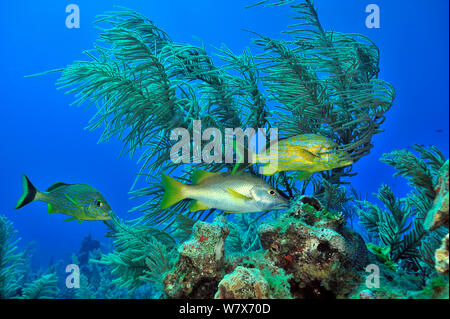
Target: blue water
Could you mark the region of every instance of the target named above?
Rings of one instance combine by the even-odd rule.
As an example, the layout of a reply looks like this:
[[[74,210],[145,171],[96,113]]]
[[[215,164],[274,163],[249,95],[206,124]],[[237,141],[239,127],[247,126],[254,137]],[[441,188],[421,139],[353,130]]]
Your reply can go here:
[[[0,36],[2,43],[0,54],[1,85],[0,108],[0,213],[9,217],[19,232],[22,246],[29,242],[36,242],[35,265],[46,267],[50,259],[68,258],[79,250],[81,238],[91,233],[93,237],[104,241],[105,226],[101,222],[61,223],[67,216],[46,214],[46,203],[35,202],[18,211],[13,208],[21,192],[21,174],[26,173],[37,188],[44,189],[58,181],[73,183],[87,183],[99,189],[107,198],[116,213],[125,220],[140,216],[128,212],[140,200],[130,200],[128,193],[138,171],[137,158],[118,157],[123,145],[115,140],[97,145],[101,131],[90,132],[84,129],[93,114],[93,109],[86,112],[81,108],[68,107],[74,98],[54,89],[57,75],[29,78],[23,76],[69,65],[75,60],[86,59],[82,52],[91,48],[99,32],[92,25],[95,16],[113,8],[113,4],[123,5],[146,15],[178,42],[199,44],[192,36],[200,37],[210,51],[224,43],[237,54],[249,45],[252,35],[241,30],[246,28],[277,39],[291,22],[289,8],[244,8],[244,4],[252,2],[234,0],[160,1],[102,1],[73,0],[81,9],[81,29],[67,29],[65,7],[73,1],[34,0],[1,1],[0,9]],[[437,0],[427,1],[376,0],[372,1],[340,0],[317,0],[316,5],[324,28],[346,33],[360,33],[372,39],[381,51],[380,78],[395,86],[397,94],[393,108],[386,114],[385,132],[375,136],[373,151],[354,166],[359,174],[351,180],[354,187],[363,194],[373,194],[382,183],[389,184],[400,197],[409,191],[403,180],[392,178],[393,169],[378,161],[383,153],[408,147],[414,144],[435,145],[448,157],[449,126],[449,88],[448,1]],[[378,4],[381,10],[381,29],[368,29],[365,25],[365,6],[370,3]]]

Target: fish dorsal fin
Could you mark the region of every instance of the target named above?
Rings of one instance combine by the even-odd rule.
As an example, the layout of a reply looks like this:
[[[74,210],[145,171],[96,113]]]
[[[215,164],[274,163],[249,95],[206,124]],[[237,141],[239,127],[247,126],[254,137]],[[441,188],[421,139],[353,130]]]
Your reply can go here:
[[[304,158],[306,160],[310,162],[314,162],[315,160],[319,158],[318,156],[312,153],[307,150],[303,149],[299,149],[298,151],[300,156]]]
[[[49,187],[46,191],[46,192],[50,192],[55,190],[63,186],[71,185],[66,183],[60,182],[58,182],[54,184]]]
[[[195,212],[208,209],[212,208],[203,204],[199,201],[197,200],[195,200],[191,202],[190,208],[190,212]]]
[[[236,198],[248,200],[248,199],[252,199],[251,198],[244,195],[232,189],[227,187],[228,192],[234,197]]]
[[[200,183],[206,179],[210,177],[218,175],[223,173],[218,173],[210,172],[203,170],[195,170],[192,175],[192,182],[195,186],[196,185]]]

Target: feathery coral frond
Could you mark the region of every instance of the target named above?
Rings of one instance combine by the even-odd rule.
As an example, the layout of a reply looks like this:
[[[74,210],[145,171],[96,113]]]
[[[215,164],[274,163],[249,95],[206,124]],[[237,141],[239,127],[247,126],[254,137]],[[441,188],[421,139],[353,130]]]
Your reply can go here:
[[[22,252],[17,252],[17,244],[20,238],[17,238],[17,232],[13,227],[12,223],[5,216],[0,216],[0,299],[7,299],[17,297],[18,292],[21,287],[21,283],[23,276],[21,269],[26,258]]]
[[[254,55],[249,48],[238,55],[225,46],[215,50],[215,55],[210,55],[203,45],[197,46],[175,42],[149,19],[139,13],[124,8],[99,16],[96,23],[101,32],[93,50],[86,52],[90,61],[78,61],[65,68],[57,84],[76,97],[74,104],[95,105],[97,112],[90,122],[90,129],[103,129],[101,141],[106,141],[116,135],[124,144],[124,153],[134,154],[140,152],[141,169],[137,176],[145,176],[149,185],[134,192],[135,196],[145,196],[150,200],[135,209],[144,212],[151,225],[165,225],[166,230],[174,224],[176,214],[184,214],[195,220],[205,220],[214,210],[188,214],[186,201],[182,201],[166,210],[161,210],[157,198],[162,196],[159,174],[174,172],[179,166],[171,161],[170,150],[175,143],[170,134],[173,128],[194,130],[193,121],[199,119],[204,127],[215,127],[223,134],[226,128],[258,127],[268,129],[276,127],[280,130],[280,137],[285,138],[304,133],[314,133],[331,138],[350,153],[355,162],[370,152],[372,135],[381,132],[384,115],[392,105],[396,93],[389,84],[377,78],[379,70],[379,51],[375,44],[362,35],[325,31],[320,23],[316,10],[310,0],[295,4],[291,1],[262,1],[256,4],[270,6],[291,5],[297,23],[284,32],[290,39],[278,40],[255,33],[254,45],[259,53]],[[355,175],[351,166],[322,173],[322,177],[335,188],[346,182],[341,179]],[[281,187],[292,197],[296,190],[294,177],[285,173],[281,173],[268,181],[282,181]],[[205,166],[210,171],[230,170],[232,164],[214,163]],[[188,169],[206,168],[202,164],[192,163]],[[316,189],[317,194],[326,194],[322,185]],[[186,169],[180,178],[188,180],[189,173]],[[201,147],[205,141],[197,146],[191,138],[191,147]],[[216,64],[213,57],[221,62]]]
[[[109,236],[114,238],[115,251],[106,255],[102,255],[100,260],[91,260],[91,262],[107,265],[112,268],[111,272],[114,277],[113,283],[122,288],[127,288],[132,292],[141,286],[145,280],[151,280],[155,281],[162,273],[157,271],[162,269],[162,265],[167,265],[170,263],[171,253],[175,246],[175,241],[170,235],[161,230],[143,225],[141,221],[132,225],[128,224],[113,215]],[[148,268],[150,264],[153,268]]]
[[[377,205],[367,202],[362,203],[363,208],[358,211],[361,223],[369,233],[373,233],[380,238],[384,245],[390,249],[390,257],[395,262],[402,259],[413,261],[417,265],[417,261],[420,260],[429,265],[433,264],[432,250],[437,248],[444,234],[439,230],[429,233],[424,227],[424,221],[433,204],[436,195],[435,188],[440,169],[446,160],[440,150],[435,147],[428,148],[416,145],[412,148],[418,152],[419,157],[407,150],[397,150],[382,156],[381,161],[396,168],[395,176],[401,176],[407,179],[413,189],[406,198],[397,199],[390,188],[383,184],[376,195],[388,211],[381,210]]]
[[[58,293],[57,282],[58,280],[56,274],[50,273],[41,276],[41,277],[30,283],[25,285],[23,292],[22,298],[27,299],[50,299],[55,297]]]

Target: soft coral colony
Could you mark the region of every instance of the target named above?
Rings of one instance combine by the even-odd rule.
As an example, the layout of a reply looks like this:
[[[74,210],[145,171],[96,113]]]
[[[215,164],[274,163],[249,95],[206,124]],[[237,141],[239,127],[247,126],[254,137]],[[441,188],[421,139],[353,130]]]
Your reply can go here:
[[[438,149],[414,146],[418,156],[409,151],[395,151],[383,157],[382,161],[395,167],[398,175],[405,177],[413,188],[407,198],[397,199],[388,185],[382,185],[377,196],[386,209],[359,198],[356,191],[348,192],[352,176],[356,174],[351,165],[320,172],[303,181],[297,181],[295,173],[283,171],[269,177],[260,176],[253,166],[248,169],[249,173],[264,179],[275,188],[292,198],[288,211],[248,215],[227,215],[215,209],[189,211],[189,200],[182,200],[165,209],[160,208],[164,192],[160,175],[177,173],[180,180],[189,181],[194,171],[224,172],[233,170],[233,164],[221,163],[176,164],[170,160],[170,150],[174,143],[170,138],[171,129],[182,128],[192,131],[194,120],[200,120],[204,127],[214,127],[223,133],[226,128],[278,128],[281,140],[304,134],[313,134],[330,139],[349,154],[353,163],[362,160],[371,151],[373,135],[383,131],[381,127],[394,99],[395,93],[391,84],[379,79],[379,49],[365,36],[324,30],[312,2],[307,1],[261,1],[268,6],[290,5],[297,23],[290,26],[281,40],[254,33],[253,47],[237,55],[224,45],[211,56],[204,47],[175,42],[145,16],[127,9],[100,15],[96,23],[102,30],[94,49],[86,52],[89,61],[78,61],[62,70],[57,85],[78,97],[74,104],[92,104],[98,109],[89,126],[92,130],[103,128],[102,142],[116,135],[124,144],[124,152],[142,154],[139,160],[142,164],[139,175],[146,177],[147,186],[132,193],[136,197],[144,197],[146,202],[133,210],[143,215],[130,223],[115,217],[109,225],[116,249],[91,262],[110,266],[116,286],[133,290],[150,281],[166,298],[425,298],[448,297],[448,164]],[[365,267],[371,264],[379,265],[381,287],[367,287]],[[365,228],[362,236],[346,224],[357,218]]]

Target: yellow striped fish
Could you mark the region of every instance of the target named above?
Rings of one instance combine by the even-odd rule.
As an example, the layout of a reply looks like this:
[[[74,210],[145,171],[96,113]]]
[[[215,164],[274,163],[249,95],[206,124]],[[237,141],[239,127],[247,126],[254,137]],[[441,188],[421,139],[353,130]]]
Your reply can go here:
[[[340,148],[338,144],[326,137],[314,134],[301,134],[278,142],[278,154],[270,147],[268,153],[264,149],[260,154],[251,153],[251,163],[266,163],[261,169],[262,175],[271,175],[283,171],[299,171],[298,179],[302,180],[307,178],[316,172],[329,170],[335,168],[347,166],[354,163],[347,151]]]
[[[16,205],[17,210],[34,201],[42,201],[48,203],[48,213],[51,214],[59,213],[71,216],[67,221],[77,220],[80,224],[84,220],[111,220],[110,212],[112,211],[110,206],[101,193],[91,186],[86,184],[76,184],[56,183],[51,186],[44,192],[38,191],[25,175],[22,176],[23,188],[23,193]]]
[[[272,187],[262,179],[247,174],[231,175],[224,173],[214,173],[201,170],[197,170],[193,174],[192,178],[193,184],[189,185],[184,184],[166,175],[162,175],[162,179],[165,192],[161,204],[161,208],[165,209],[184,199],[192,199],[190,209],[191,212],[213,208],[223,210],[229,213],[248,213],[287,209],[290,203],[284,198]]]

